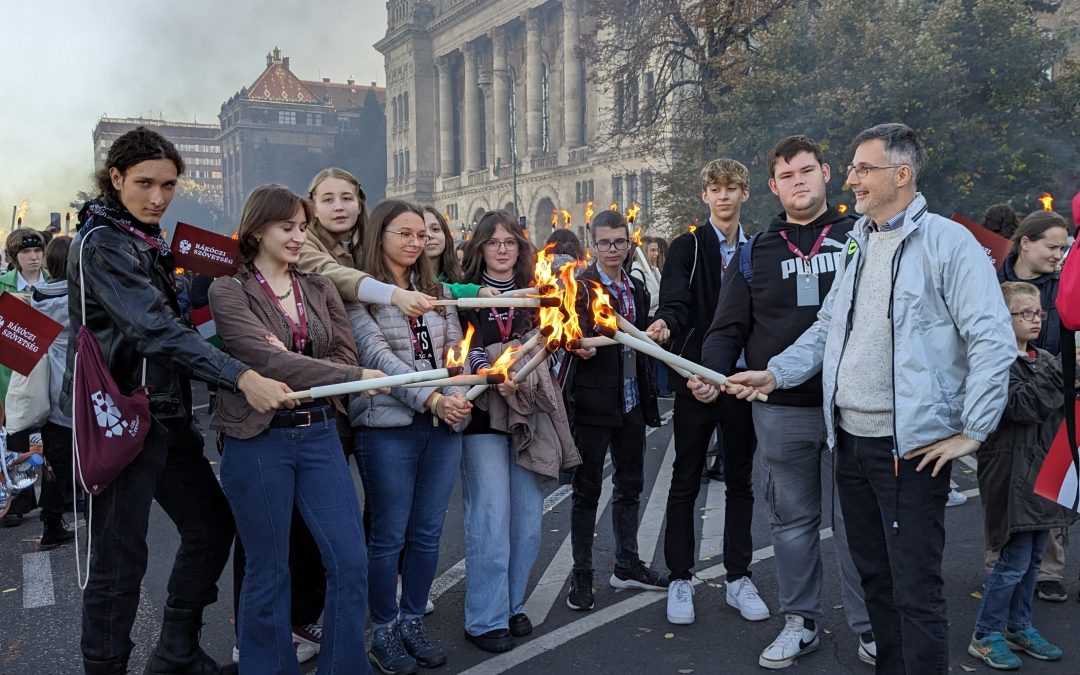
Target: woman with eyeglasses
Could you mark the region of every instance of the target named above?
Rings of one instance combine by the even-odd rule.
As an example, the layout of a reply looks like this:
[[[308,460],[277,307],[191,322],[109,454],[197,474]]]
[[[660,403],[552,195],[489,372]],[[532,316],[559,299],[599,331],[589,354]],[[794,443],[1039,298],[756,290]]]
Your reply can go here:
[[[530,634],[533,626],[524,612],[524,598],[529,576],[539,549],[544,494],[538,482],[543,477],[556,478],[560,468],[569,468],[580,463],[568,426],[560,390],[553,382],[550,367],[540,366],[518,386],[511,381],[491,388],[477,399],[469,426],[465,429],[461,468],[464,507],[466,560],[465,637],[483,650],[496,653],[514,648],[514,638]],[[465,281],[491,287],[501,292],[533,286],[535,252],[515,218],[504,210],[484,213],[464,253]],[[538,328],[536,309],[494,308],[462,312],[462,321],[476,328],[468,363],[474,373],[490,366],[507,346],[528,340]],[[529,431],[510,435],[511,423]],[[524,443],[531,433],[532,443]]]
[[[460,432],[472,408],[462,387],[395,388],[388,394],[355,397],[350,406],[351,423],[357,428],[356,449],[365,493],[370,499],[372,517],[369,546],[369,601],[373,631],[369,659],[382,673],[412,673],[418,664],[432,669],[446,663],[446,654],[427,639],[423,617],[437,566],[442,528],[461,456],[462,438]],[[443,368],[448,348],[462,341],[462,329],[454,307],[438,308],[413,318],[394,306],[357,304],[348,309],[361,363],[392,375]],[[364,240],[364,266],[375,279],[408,291],[449,298],[449,289],[435,280],[424,254],[429,237],[422,209],[402,200],[386,200],[375,206]],[[400,603],[395,596],[399,556],[403,550]]]
[[[447,220],[433,207],[426,205],[423,209],[425,223],[429,237],[425,248],[425,256],[432,265],[435,279],[447,285],[454,299],[477,297],[493,297],[499,295],[498,291],[478,284],[462,283],[462,269]]]

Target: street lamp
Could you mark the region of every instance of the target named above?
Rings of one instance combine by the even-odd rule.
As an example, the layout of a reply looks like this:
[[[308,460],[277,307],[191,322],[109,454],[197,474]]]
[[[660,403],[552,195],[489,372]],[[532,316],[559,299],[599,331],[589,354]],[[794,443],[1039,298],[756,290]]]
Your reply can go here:
[[[492,69],[490,73],[507,81],[510,89],[509,95],[510,143],[512,178],[512,193],[515,217],[520,218],[519,201],[517,186],[517,165],[518,161],[516,147],[516,74],[512,65],[508,65],[508,69]],[[481,87],[491,86],[492,81],[487,74],[482,73],[478,76],[477,85]]]

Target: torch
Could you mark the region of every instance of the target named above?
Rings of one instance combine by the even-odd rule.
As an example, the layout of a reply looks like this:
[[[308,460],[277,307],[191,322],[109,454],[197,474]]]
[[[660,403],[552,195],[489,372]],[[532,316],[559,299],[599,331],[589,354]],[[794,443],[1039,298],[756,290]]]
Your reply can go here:
[[[1040,203],[1044,211],[1053,211],[1053,203],[1054,199],[1050,193],[1044,192],[1038,200]]]
[[[549,327],[545,326],[519,347],[508,346],[490,368],[482,368],[479,374],[483,375],[494,374],[501,375],[505,379],[510,368],[521,358],[532,351],[540,342],[548,337],[553,330]],[[473,401],[489,388],[490,384],[478,384],[467,391],[465,399]]]
[[[399,375],[379,377],[336,384],[319,386],[306,390],[289,393],[287,398],[295,400],[314,399],[370,391],[378,389],[396,387],[411,384],[445,379],[461,373],[461,367],[437,369],[426,371],[404,373]]]

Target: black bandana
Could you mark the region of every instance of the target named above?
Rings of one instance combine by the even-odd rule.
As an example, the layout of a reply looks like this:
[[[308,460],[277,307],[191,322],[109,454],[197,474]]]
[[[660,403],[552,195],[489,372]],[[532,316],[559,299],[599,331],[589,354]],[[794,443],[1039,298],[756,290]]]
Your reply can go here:
[[[163,237],[160,225],[144,223],[136,219],[125,207],[103,196],[100,196],[85,203],[79,213],[79,219],[78,230],[93,218],[102,218],[112,222],[116,226],[123,230],[129,227],[137,230],[152,239],[161,253],[160,261],[171,273],[175,267],[175,262],[167,242]]]

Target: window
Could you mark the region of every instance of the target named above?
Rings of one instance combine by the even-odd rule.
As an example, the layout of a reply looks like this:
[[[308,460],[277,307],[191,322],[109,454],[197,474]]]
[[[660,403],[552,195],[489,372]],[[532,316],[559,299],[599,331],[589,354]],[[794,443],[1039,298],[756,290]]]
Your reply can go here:
[[[621,207],[623,200],[623,180],[622,176],[612,176],[612,200]]]
[[[613,122],[615,130],[622,129],[624,124],[625,102],[625,89],[623,81],[616,81],[614,89],[613,102]]]
[[[408,179],[410,172],[410,150],[405,150],[404,170],[405,178]]]
[[[575,183],[575,203],[579,204],[583,202],[582,196],[583,190],[582,191],[583,182],[579,181]]]
[[[397,183],[399,175],[399,157],[397,153],[394,153],[393,158],[393,170],[392,175],[394,183]]]
[[[403,95],[403,124],[408,124],[409,120],[409,96],[407,91]]]
[[[632,126],[637,123],[639,108],[639,84],[636,75],[631,75],[627,77],[625,90],[626,106],[625,117],[628,125]]]
[[[652,214],[653,208],[653,176],[651,172],[643,172],[640,179],[641,199],[641,205],[643,214],[647,216]]]
[[[295,111],[278,111],[278,124],[285,125],[294,125],[297,123]]]
[[[318,113],[308,113],[308,123],[313,126],[322,126],[322,114]]]
[[[585,201],[595,201],[594,182],[591,178],[590,180],[586,182],[587,186],[587,192],[585,196]]]
[[[629,204],[638,201],[638,176],[635,174],[630,174],[626,176],[627,203]]]
[[[644,79],[644,111],[646,116],[653,116],[656,104],[655,95],[655,75],[651,72],[646,72]]]
[[[542,131],[542,151],[546,153],[550,151],[550,125],[549,102],[549,84],[548,69],[545,63],[542,68],[541,79]]]

